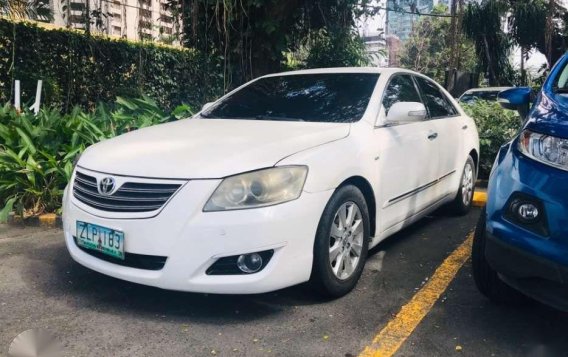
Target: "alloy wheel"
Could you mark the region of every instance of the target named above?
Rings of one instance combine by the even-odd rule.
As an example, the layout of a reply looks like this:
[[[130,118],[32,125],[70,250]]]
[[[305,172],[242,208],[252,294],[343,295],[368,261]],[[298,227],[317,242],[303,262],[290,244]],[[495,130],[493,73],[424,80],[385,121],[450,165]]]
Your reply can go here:
[[[469,205],[472,198],[474,185],[474,179],[473,168],[470,162],[467,162],[465,166],[462,178],[462,201],[465,206]]]
[[[356,203],[350,201],[341,205],[335,214],[331,228],[329,248],[329,263],[334,274],[338,279],[343,280],[347,279],[352,276],[358,265],[362,251],[364,235],[363,217],[359,208]]]

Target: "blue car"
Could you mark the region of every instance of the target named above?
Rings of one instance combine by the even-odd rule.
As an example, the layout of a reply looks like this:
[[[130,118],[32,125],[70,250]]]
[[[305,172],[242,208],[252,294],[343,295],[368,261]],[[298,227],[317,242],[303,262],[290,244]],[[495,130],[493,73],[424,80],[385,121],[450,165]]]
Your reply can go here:
[[[481,215],[474,237],[472,260],[473,275],[478,289],[491,300],[503,303],[517,303],[533,299],[568,312],[568,53],[554,67],[536,98],[530,88],[524,87],[513,88],[499,93],[498,100],[504,108],[518,110],[526,119],[518,136],[501,148],[496,158],[489,180],[487,205]]]

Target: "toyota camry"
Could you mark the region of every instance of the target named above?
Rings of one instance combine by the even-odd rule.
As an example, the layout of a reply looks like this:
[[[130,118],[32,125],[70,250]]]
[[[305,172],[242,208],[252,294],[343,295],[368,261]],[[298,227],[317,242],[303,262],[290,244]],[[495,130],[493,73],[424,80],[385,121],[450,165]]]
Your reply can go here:
[[[165,289],[197,292],[243,294],[267,292],[309,281],[319,292],[337,298],[353,289],[361,275],[369,249],[388,237],[446,203],[457,213],[466,213],[471,205],[479,157],[478,133],[474,122],[442,87],[423,75],[402,69],[344,68],[299,71],[264,76],[245,84],[212,103],[205,104],[201,112],[190,118],[134,131],[89,147],[79,159],[64,195],[63,211],[65,242],[72,258],[88,268],[113,277]]]

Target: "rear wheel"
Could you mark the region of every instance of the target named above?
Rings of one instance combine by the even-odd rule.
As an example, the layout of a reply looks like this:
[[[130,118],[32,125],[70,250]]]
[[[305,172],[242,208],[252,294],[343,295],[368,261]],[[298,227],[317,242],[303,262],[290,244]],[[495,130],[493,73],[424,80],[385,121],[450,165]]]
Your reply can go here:
[[[479,291],[488,298],[493,301],[499,303],[518,304],[527,302],[528,298],[502,281],[499,277],[496,271],[491,268],[485,257],[486,233],[486,214],[484,208],[477,224],[474,236],[472,251],[472,270],[474,280]]]
[[[347,185],[340,188],[333,194],[322,215],[317,230],[314,247],[314,257],[311,280],[312,285],[322,294],[329,297],[339,297],[345,295],[355,287],[362,273],[367,255],[370,231],[370,223],[367,205],[364,196],[356,186]]]
[[[454,200],[451,204],[451,208],[453,213],[460,215],[465,215],[470,211],[472,204],[474,191],[475,189],[476,171],[475,164],[473,158],[469,156],[465,164],[462,172],[460,184],[458,192]]]

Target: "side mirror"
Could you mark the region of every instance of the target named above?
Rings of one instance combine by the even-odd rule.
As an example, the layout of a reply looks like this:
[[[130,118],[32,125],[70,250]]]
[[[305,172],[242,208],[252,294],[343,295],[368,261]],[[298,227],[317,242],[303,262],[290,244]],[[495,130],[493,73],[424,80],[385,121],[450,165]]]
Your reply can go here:
[[[386,123],[401,123],[416,122],[421,121],[425,119],[427,114],[426,109],[423,103],[417,102],[398,102],[393,104],[389,110],[386,119]]]
[[[511,110],[517,110],[523,119],[527,116],[530,106],[532,100],[533,92],[532,88],[528,87],[515,87],[500,92],[497,97],[497,101],[503,108]]]
[[[202,107],[201,111],[204,111],[211,107],[214,103],[215,102],[209,102],[205,103]]]

